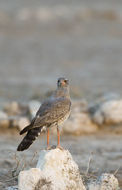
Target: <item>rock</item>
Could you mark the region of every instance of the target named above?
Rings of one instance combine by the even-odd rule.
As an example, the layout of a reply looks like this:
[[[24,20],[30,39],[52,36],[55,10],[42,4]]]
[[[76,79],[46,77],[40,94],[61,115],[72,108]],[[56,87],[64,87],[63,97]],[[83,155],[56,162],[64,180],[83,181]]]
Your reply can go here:
[[[33,117],[37,114],[36,113],[38,110],[41,104],[39,101],[33,100],[29,102],[29,107],[32,118]]]
[[[99,177],[98,178],[96,181],[92,182],[89,183],[87,187],[87,190],[119,190],[119,186],[117,178],[114,178],[116,177],[112,174],[109,174],[105,173],[103,174]]]
[[[0,120],[7,119],[8,118],[6,113],[2,111],[0,111]]]
[[[72,113],[85,112],[87,112],[88,108],[88,104],[86,100],[82,100],[80,101],[73,101],[72,103],[71,110],[72,108]]]
[[[102,96],[101,96],[94,101],[96,102],[91,102],[88,107],[88,112],[92,115],[100,108],[102,104],[109,101],[118,100],[120,99],[120,95],[116,93],[106,93],[108,94],[104,93],[106,94],[102,94]]]
[[[29,170],[25,171],[21,171],[19,175],[18,185],[19,189],[20,190],[35,190],[36,185],[38,184],[39,180],[44,178],[44,177],[40,169],[36,168],[32,168]]]
[[[9,127],[9,123],[10,123],[8,119],[8,117],[6,113],[2,111],[0,111],[0,127],[3,128],[8,128]]]
[[[96,111],[92,116],[93,121],[97,124],[99,125],[103,125],[104,123],[104,115],[101,111],[101,108],[100,108],[97,110]]]
[[[75,102],[73,103],[71,113],[69,119],[65,122],[63,127],[62,129],[63,133],[76,135],[80,135],[86,133],[95,133],[98,129],[97,125],[93,123],[90,117],[88,112],[87,111],[88,109],[87,104],[84,100],[83,102]]]
[[[100,125],[107,124],[105,125],[118,124],[122,123],[122,100],[111,100],[106,102],[105,102],[98,106],[98,108],[92,116],[94,122]]]
[[[63,129],[63,133],[67,134],[80,135],[85,133],[90,134],[88,133],[93,133],[97,132],[98,128],[97,125],[92,122],[88,114],[84,113],[75,113],[77,114],[72,114],[69,120],[66,120],[68,121],[64,124]]]
[[[20,117],[19,119],[14,121],[13,124],[14,126],[15,124],[20,131],[24,129],[24,128],[30,124],[30,122],[28,118],[26,117]]]
[[[20,172],[19,177],[19,190],[40,190],[38,189],[45,190],[86,190],[85,186],[83,184],[77,164],[74,161],[71,155],[68,150],[52,149],[54,150],[46,151],[41,151],[40,156],[37,164],[37,168],[33,168],[27,171],[24,171]]]
[[[3,120],[2,123],[2,125],[4,121],[4,125],[7,125],[5,126],[13,128],[15,127],[19,129],[20,130],[21,130],[25,127],[30,124],[29,117],[30,119],[30,114],[29,107],[26,105],[19,104],[18,102],[14,102],[10,103],[6,105],[5,105],[4,109],[7,119],[8,120]]]
[[[8,104],[7,103],[4,107],[4,110],[7,114],[9,116],[27,116],[25,115],[30,116],[30,114],[28,106],[23,104],[19,104],[18,102],[12,102]]]
[[[6,104],[4,108],[4,111],[9,115],[16,115],[20,114],[20,110],[19,105],[17,102],[11,102],[13,103]]]

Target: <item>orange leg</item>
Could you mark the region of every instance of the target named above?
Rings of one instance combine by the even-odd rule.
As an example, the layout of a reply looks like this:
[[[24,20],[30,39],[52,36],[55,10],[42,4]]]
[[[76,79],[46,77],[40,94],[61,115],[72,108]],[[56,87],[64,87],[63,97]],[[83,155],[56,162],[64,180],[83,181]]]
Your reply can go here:
[[[57,146],[60,146],[60,132],[57,126]]]
[[[60,145],[60,132],[58,126],[57,129],[57,148],[61,149],[62,151],[63,149]]]
[[[50,148],[49,141],[49,136],[50,132],[49,134],[49,129],[47,129],[47,150],[51,149]]]

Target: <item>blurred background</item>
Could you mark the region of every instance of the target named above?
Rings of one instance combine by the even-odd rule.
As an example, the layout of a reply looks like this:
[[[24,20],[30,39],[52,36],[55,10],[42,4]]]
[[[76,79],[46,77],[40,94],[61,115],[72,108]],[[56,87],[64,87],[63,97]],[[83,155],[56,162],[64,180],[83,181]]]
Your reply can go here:
[[[9,181],[13,176],[13,172],[12,168],[15,168],[17,160],[14,155],[18,144],[22,139],[19,135],[19,131],[30,122],[40,104],[41,100],[56,88],[57,77],[65,77],[70,80],[71,96],[73,100],[80,101],[74,105],[70,118],[65,125],[62,137],[62,145],[70,151],[74,159],[78,164],[81,173],[86,172],[90,156],[93,153],[89,172],[97,176],[104,172],[116,173],[122,188],[122,166],[121,162],[122,158],[122,68],[122,0],[27,0],[0,0],[0,150],[1,154],[0,161],[0,189],[4,189],[8,186],[17,184],[17,178],[14,177],[13,180]],[[38,152],[46,146],[46,136],[42,135],[31,148],[22,154],[18,153],[19,159],[22,163],[26,155],[27,160],[33,157],[34,152],[38,150]],[[56,144],[56,132],[54,136],[51,140],[52,144]],[[36,160],[30,166],[35,167],[38,156],[36,156]],[[98,98],[103,96],[103,100]],[[24,107],[21,103],[26,104]],[[113,100],[109,102],[109,98]]]
[[[72,97],[79,98],[84,97],[93,98],[102,93],[114,92],[122,94],[121,82],[122,80],[122,5],[121,0],[74,0],[76,1],[70,0],[40,0],[42,1],[36,0],[1,0],[0,3],[0,101],[1,105],[4,101],[13,100],[26,101],[30,98],[43,95],[49,90],[55,89],[57,77],[64,76],[70,79]]]

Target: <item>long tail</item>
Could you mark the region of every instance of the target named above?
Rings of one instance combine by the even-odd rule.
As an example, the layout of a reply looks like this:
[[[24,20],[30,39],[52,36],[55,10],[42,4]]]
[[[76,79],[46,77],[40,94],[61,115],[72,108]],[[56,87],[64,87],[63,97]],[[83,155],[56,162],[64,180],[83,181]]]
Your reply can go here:
[[[30,146],[33,142],[33,141],[37,140],[36,139],[40,134],[42,130],[42,127],[37,127],[39,128],[34,128],[29,130],[26,135],[23,139],[21,143],[19,145],[17,149],[17,151],[23,151],[29,148]]]
[[[31,130],[32,125],[31,124],[29,125],[22,130],[20,131],[20,135],[24,134],[25,132],[29,131],[30,128]]]

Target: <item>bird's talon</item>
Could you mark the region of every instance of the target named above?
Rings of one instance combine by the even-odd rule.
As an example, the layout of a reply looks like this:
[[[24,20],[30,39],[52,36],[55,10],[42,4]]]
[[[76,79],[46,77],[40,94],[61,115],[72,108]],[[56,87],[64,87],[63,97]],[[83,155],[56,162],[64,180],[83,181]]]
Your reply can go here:
[[[61,149],[59,150],[64,150],[64,148],[59,145],[58,144],[56,148]]]
[[[47,150],[51,150],[51,146],[49,146],[45,149]]]

